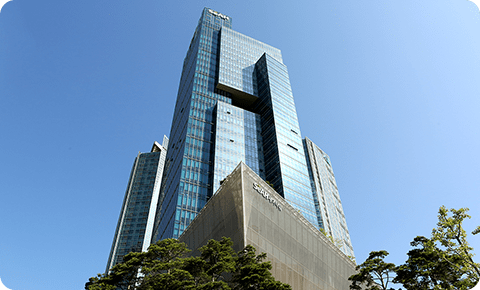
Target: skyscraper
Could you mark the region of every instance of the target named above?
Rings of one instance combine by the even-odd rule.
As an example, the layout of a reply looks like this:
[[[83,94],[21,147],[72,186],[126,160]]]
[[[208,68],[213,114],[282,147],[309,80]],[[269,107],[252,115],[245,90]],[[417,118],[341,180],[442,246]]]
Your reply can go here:
[[[280,50],[233,30],[231,17],[208,8],[204,8],[185,57],[170,134],[170,145],[167,155],[164,175],[155,223],[153,241],[171,237],[177,238],[195,217],[219,186],[221,182],[234,168],[242,160],[261,177],[272,184],[277,192],[317,228],[323,227],[322,218],[315,205],[316,197],[311,183],[287,69],[283,62]]]
[[[304,140],[304,147],[307,154],[307,162],[312,183],[312,187],[319,220],[320,228],[324,229],[325,233],[333,238],[334,242],[340,249],[344,253],[348,256],[354,257],[354,254],[342,205],[331,163],[329,156],[310,140],[306,137]]]
[[[149,153],[139,153],[135,159],[131,172],[118,222],[107,265],[107,271],[116,264],[123,262],[123,257],[130,252],[146,251],[149,247],[152,236],[153,226],[163,172],[166,154],[166,149],[168,145],[168,138],[164,137],[162,145],[155,141]]]
[[[170,145],[167,155],[165,170],[155,224],[154,241],[171,237],[177,238],[214,193],[219,184],[236,166],[242,160],[260,176],[272,184],[281,196],[304,215],[306,219],[318,228],[319,226],[308,170],[287,69],[283,62],[280,50],[231,29],[232,21],[230,17],[205,7],[198,23],[184,61],[170,135]]]

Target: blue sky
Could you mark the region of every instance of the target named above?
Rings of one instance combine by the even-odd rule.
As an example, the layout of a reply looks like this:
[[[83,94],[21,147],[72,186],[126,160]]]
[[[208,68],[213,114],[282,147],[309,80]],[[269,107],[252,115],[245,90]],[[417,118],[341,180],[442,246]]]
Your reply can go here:
[[[470,233],[480,222],[480,12],[474,3],[465,0],[343,1],[237,1],[105,1],[14,0],[4,5],[0,15],[0,277],[7,287],[14,290],[82,289],[88,278],[104,271],[132,163],[138,151],[149,151],[153,142],[169,134],[172,116],[183,60],[203,7],[210,7],[233,18],[233,29],[281,49],[288,68],[302,132],[329,154],[334,168],[357,260],[362,263],[370,251],[384,249],[392,253],[387,260],[399,264],[405,261],[410,242],[417,235],[428,236],[435,225],[438,208],[442,205],[452,208],[469,207],[473,218],[464,225]],[[470,242],[479,252],[480,237],[470,235]]]

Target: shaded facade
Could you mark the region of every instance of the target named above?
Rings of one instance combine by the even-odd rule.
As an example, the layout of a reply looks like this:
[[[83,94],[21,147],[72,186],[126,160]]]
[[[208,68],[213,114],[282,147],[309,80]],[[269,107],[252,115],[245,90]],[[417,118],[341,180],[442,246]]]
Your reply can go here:
[[[198,248],[206,244],[209,239],[220,239],[224,236],[231,238],[234,243],[234,250],[239,251],[249,244],[256,248],[258,254],[265,251],[268,260],[272,263],[272,274],[276,279],[289,284],[294,290],[307,289],[339,289],[343,290],[348,289],[350,284],[347,278],[355,272],[355,263],[342,252],[301,214],[277,193],[261,178],[244,163],[240,163],[236,169],[226,178],[214,197],[212,197],[195,219],[178,239],[187,244],[189,248],[194,250],[193,255],[198,254]]]
[[[123,262],[123,257],[130,252],[138,252],[147,250],[151,242],[154,222],[163,172],[166,154],[166,149],[168,145],[168,138],[164,137],[162,145],[155,141],[150,152],[146,153],[138,153],[132,168],[114,237],[107,265],[107,271],[116,264]]]
[[[312,190],[294,102],[287,69],[283,62],[280,50],[233,30],[231,17],[205,7],[196,28],[184,61],[170,135],[170,145],[166,159],[165,170],[158,207],[153,241],[179,236],[213,195],[223,179],[231,172],[239,161],[245,162],[260,176],[271,183],[279,194],[300,212],[315,227],[320,228]]]
[[[305,152],[307,153],[307,163],[309,167],[309,171],[315,200],[315,204],[319,219],[319,223],[326,234],[332,237],[336,245],[348,256],[354,257],[354,253],[344,213],[343,208],[330,159],[328,155],[309,139],[306,137],[304,141]]]

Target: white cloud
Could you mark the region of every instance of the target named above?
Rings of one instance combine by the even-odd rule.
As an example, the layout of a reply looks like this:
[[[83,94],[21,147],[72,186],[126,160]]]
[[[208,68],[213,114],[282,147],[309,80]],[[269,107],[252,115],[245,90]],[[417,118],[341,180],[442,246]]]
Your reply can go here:
[[[1,278],[0,277],[0,290],[12,290],[8,288],[2,283]],[[1,1],[4,2],[9,2],[7,1]],[[2,6],[4,4],[3,2]]]
[[[480,0],[468,0],[474,3],[477,7],[477,9],[478,7],[480,11]]]
[[[7,2],[12,1],[10,0],[0,0],[0,13],[3,7]],[[4,288],[0,288],[0,290],[4,290],[2,289]],[[1,284],[0,286],[1,287]]]

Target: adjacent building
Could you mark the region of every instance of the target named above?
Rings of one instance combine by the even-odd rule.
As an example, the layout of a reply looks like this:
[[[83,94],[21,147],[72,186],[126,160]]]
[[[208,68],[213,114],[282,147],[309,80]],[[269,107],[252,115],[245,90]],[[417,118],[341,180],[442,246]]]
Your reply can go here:
[[[326,235],[332,237],[334,242],[347,256],[354,257],[354,254],[342,205],[331,163],[329,156],[310,140],[306,137],[304,140],[304,147],[307,154],[307,163],[309,170],[316,207],[319,219],[320,228],[323,229]]]
[[[116,264],[121,263],[125,255],[131,252],[138,252],[147,250],[151,242],[155,215],[162,178],[168,142],[167,137],[164,137],[162,145],[155,141],[150,152],[146,153],[138,153],[132,168],[114,237],[107,265],[107,271]]]

